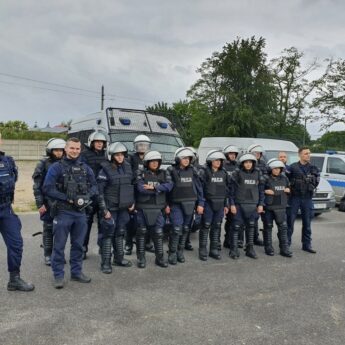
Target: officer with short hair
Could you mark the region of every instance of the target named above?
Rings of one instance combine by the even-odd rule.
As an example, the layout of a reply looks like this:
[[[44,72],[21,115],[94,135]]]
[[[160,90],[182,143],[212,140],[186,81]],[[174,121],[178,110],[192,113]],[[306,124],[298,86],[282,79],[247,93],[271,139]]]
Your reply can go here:
[[[87,146],[85,145],[83,150],[81,153],[81,160],[89,166],[93,171],[95,177],[97,177],[99,172],[101,169],[101,164],[107,161],[106,153],[106,149],[108,142],[108,137],[106,133],[99,129],[97,129],[89,135],[88,140]],[[94,218],[95,214],[97,215],[98,223],[98,245],[100,245],[102,235],[100,230],[100,225],[99,210],[97,206],[97,202],[94,202],[92,206],[88,208],[87,217],[87,232],[84,241],[84,251],[83,258],[86,259],[91,231]]]
[[[71,138],[67,140],[65,150],[66,156],[58,162],[54,163],[49,169],[43,185],[44,194],[54,201],[54,206],[55,216],[53,222],[53,231],[54,241],[51,265],[54,276],[54,284],[55,288],[60,289],[64,287],[64,269],[65,257],[64,250],[69,234],[71,241],[70,261],[71,269],[71,280],[77,281],[83,283],[88,283],[92,280],[82,272],[83,250],[83,245],[87,229],[87,222],[85,210],[93,201],[97,199],[98,189],[94,174],[91,168],[80,159],[81,144],[78,138]]]
[[[259,169],[264,177],[268,176],[268,171],[266,162],[263,157],[263,153],[264,151],[263,147],[259,144],[252,144],[247,148],[247,152],[253,154],[256,158],[257,161],[255,165],[257,169]],[[255,223],[254,244],[258,246],[263,246],[263,242],[259,237],[259,228],[258,224],[259,216],[258,214]]]
[[[317,252],[312,247],[312,240],[311,236],[312,232],[311,227],[311,221],[313,214],[313,204],[312,200],[313,194],[319,183],[320,179],[320,174],[318,168],[310,163],[311,157],[310,149],[307,147],[301,147],[298,152],[299,156],[299,161],[290,165],[289,169],[286,170],[286,174],[290,181],[291,186],[290,209],[291,213],[288,232],[288,237],[289,245],[291,244],[291,240],[294,229],[294,223],[299,209],[301,210],[302,224],[302,250],[313,254]]]
[[[278,229],[278,235],[280,251],[280,255],[287,257],[292,257],[292,253],[289,249],[287,234],[287,230],[286,211],[288,199],[288,195],[290,192],[290,184],[288,179],[284,173],[285,166],[283,162],[278,159],[274,158],[268,161],[269,174],[266,179],[265,184],[265,204],[263,217],[264,221],[264,228],[263,233],[265,253],[270,256],[274,256],[274,249],[272,243],[272,237],[273,221],[276,222]]]
[[[137,170],[143,168],[143,158],[146,152],[150,150],[151,146],[151,139],[145,135],[141,134],[136,136],[133,142],[135,153],[128,155],[128,160],[132,168],[133,174],[136,175]],[[130,220],[127,225],[126,237],[125,254],[130,255],[132,254],[133,246],[133,240],[136,234],[137,228],[137,220],[135,212],[131,212],[130,216]],[[153,246],[152,246],[149,234],[146,234],[146,250],[153,251]]]
[[[0,232],[7,248],[7,261],[9,276],[9,281],[7,287],[7,291],[30,291],[34,290],[34,284],[26,283],[20,276],[20,268],[22,259],[23,245],[23,239],[21,233],[22,226],[19,217],[14,212],[11,205],[14,199],[15,186],[18,176],[18,171],[12,156],[7,156],[4,152],[0,151]],[[2,144],[1,135],[0,133],[0,144]]]
[[[104,217],[101,221],[102,231],[102,240],[101,251],[102,255],[101,264],[101,271],[108,274],[112,272],[111,263],[111,247],[113,242],[115,248],[114,253],[114,265],[118,266],[129,267],[133,264],[128,260],[124,259],[124,250],[123,243],[126,230],[126,226],[129,221],[129,215],[128,211],[134,211],[134,192],[133,175],[131,165],[124,160],[127,155],[127,149],[121,142],[116,142],[109,145],[107,149],[108,162],[102,163],[102,168],[98,175],[97,180],[99,188],[99,205],[101,212]]]
[[[236,169],[238,165],[237,160],[238,155],[240,151],[238,147],[234,145],[230,144],[231,145],[228,145],[223,148],[223,152],[226,158],[226,159],[223,166],[224,168],[227,172],[230,177],[231,177],[231,175]],[[224,242],[223,244],[224,248],[230,248],[230,243],[231,221],[231,214],[229,211],[226,216],[226,220],[224,228],[225,228],[225,235]],[[243,242],[243,232],[241,231],[239,235],[241,234],[242,238],[242,244]]]
[[[167,168],[167,174],[169,174],[174,185],[173,189],[169,194],[169,200],[170,216],[172,223],[172,227],[169,236],[169,251],[168,262],[172,265],[176,265],[177,261],[181,263],[185,262],[185,258],[183,253],[187,237],[189,233],[195,207],[197,214],[202,214],[204,209],[204,202],[202,186],[196,170],[192,164],[195,157],[194,152],[185,146],[176,150],[175,155],[175,164]]]
[[[199,232],[199,259],[206,262],[208,255],[207,246],[208,236],[210,236],[210,245],[209,256],[217,260],[221,259],[219,248],[219,242],[222,220],[228,211],[228,200],[230,181],[229,176],[223,167],[223,163],[225,159],[223,152],[219,150],[212,150],[207,153],[205,166],[200,169],[199,175],[203,188],[205,201],[204,210],[202,218],[202,227]]]
[[[66,142],[65,140],[58,138],[51,138],[46,144],[46,153],[47,157],[40,160],[37,165],[32,176],[33,182],[33,191],[37,208],[39,212],[40,218],[43,222],[43,239],[44,261],[47,266],[51,266],[51,257],[53,245],[53,219],[50,214],[50,206],[48,198],[43,194],[43,183],[49,167],[54,163],[62,159]]]
[[[231,176],[230,208],[232,216],[233,225],[231,235],[231,245],[229,255],[232,259],[236,259],[240,256],[238,249],[238,234],[241,229],[241,226],[245,225],[246,239],[246,255],[251,258],[256,259],[257,257],[254,248],[255,220],[256,222],[258,214],[263,213],[264,197],[264,178],[260,170],[256,168],[256,157],[251,154],[244,154],[239,159],[239,168],[235,170]]]
[[[160,169],[162,159],[162,155],[157,151],[147,151],[143,157],[144,168],[137,171],[136,184],[137,194],[136,203],[138,227],[136,236],[136,240],[138,267],[142,268],[146,267],[145,248],[145,236],[147,231],[151,231],[154,243],[155,255],[156,255],[155,264],[161,267],[169,266],[164,257],[163,248],[163,228],[165,224],[163,213],[167,205],[167,194],[173,189],[173,184],[170,177],[165,170]]]

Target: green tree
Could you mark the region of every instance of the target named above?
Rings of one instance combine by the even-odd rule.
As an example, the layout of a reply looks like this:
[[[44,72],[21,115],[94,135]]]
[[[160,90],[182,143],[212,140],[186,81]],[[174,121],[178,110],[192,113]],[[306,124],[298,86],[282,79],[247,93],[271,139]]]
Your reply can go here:
[[[322,137],[315,141],[313,145],[314,149],[320,152],[323,152],[328,149],[331,150],[336,150],[345,151],[345,131],[336,131],[332,132],[328,132],[322,135]]]
[[[271,60],[270,65],[275,86],[277,90],[276,97],[276,102],[277,106],[275,120],[273,124],[273,130],[277,135],[282,136],[285,134],[289,127],[297,128],[306,115],[306,111],[310,110],[310,99],[311,94],[320,81],[314,80],[309,81],[308,79],[313,71],[318,68],[316,60],[309,64],[303,69],[301,61],[304,54],[293,47],[291,48],[283,50],[281,56]]]
[[[322,129],[326,129],[336,123],[345,123],[345,60],[340,59],[335,61],[329,61],[325,74],[321,77],[316,89],[317,96],[313,99],[313,106],[318,110],[319,114],[316,118],[318,120],[324,120],[321,126]]]
[[[265,44],[265,39],[253,37],[249,39],[237,39],[231,43],[226,44],[221,52],[216,52],[201,65],[197,71],[201,77],[192,85],[187,94],[192,102],[196,102],[198,110],[203,109],[200,113],[194,113],[194,117],[201,116],[201,120],[210,125],[206,135],[211,136],[246,136],[255,137],[266,128],[268,123],[272,123],[272,118],[275,113],[275,89],[272,76],[266,63]],[[196,133],[192,131],[193,141],[198,140]],[[206,122],[205,109],[209,118]]]

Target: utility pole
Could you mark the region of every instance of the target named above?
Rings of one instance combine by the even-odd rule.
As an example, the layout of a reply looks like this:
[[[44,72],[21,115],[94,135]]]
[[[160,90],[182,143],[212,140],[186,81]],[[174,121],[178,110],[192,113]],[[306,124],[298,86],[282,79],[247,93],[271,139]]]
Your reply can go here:
[[[101,110],[105,109],[104,108],[104,87],[102,84],[101,91]]]

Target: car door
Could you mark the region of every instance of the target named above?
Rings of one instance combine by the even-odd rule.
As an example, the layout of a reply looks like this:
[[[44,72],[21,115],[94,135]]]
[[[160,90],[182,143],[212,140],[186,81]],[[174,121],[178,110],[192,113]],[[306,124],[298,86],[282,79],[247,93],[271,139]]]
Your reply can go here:
[[[338,157],[327,157],[325,178],[326,178],[331,185],[335,193],[336,200],[338,203],[343,196],[345,191],[345,161],[342,159]]]

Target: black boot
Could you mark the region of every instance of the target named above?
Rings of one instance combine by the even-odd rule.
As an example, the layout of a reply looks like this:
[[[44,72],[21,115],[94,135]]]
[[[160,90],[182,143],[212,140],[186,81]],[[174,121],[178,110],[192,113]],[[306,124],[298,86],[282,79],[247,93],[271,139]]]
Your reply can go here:
[[[10,272],[10,278],[7,286],[7,290],[10,291],[20,291],[29,292],[34,290],[34,285],[30,283],[26,283],[25,281],[20,278],[20,276],[19,272]]]
[[[284,224],[278,225],[278,235],[280,251],[280,255],[284,256],[285,257],[292,257],[293,255],[294,254],[290,251],[288,243],[287,231],[287,227],[286,223],[282,223]]]
[[[106,274],[108,274],[112,273],[111,260],[112,239],[111,237],[107,237],[102,239],[101,254],[101,271]]]
[[[133,243],[132,238],[128,238],[126,235],[125,248],[125,255],[131,255],[133,250]]]
[[[255,232],[254,224],[250,223],[246,229],[247,244],[246,247],[246,256],[247,256],[256,260],[257,256],[254,249],[254,230]]]
[[[151,235],[149,231],[146,233],[145,240],[145,250],[149,252],[153,253],[155,252],[154,247],[151,240]]]
[[[217,260],[220,260],[221,258],[219,251],[219,241],[220,237],[221,223],[216,223],[218,224],[213,224],[210,231],[210,247],[209,256]]]
[[[178,264],[177,263],[177,249],[179,241],[179,239],[182,233],[182,231],[181,227],[173,227],[170,232],[169,241],[169,245],[168,260],[169,264],[174,265]]]
[[[184,249],[189,251],[193,251],[193,247],[191,242],[190,239],[190,235],[191,231],[189,231],[187,235],[186,241],[185,244]]]
[[[182,234],[179,239],[178,249],[177,254],[177,258],[178,262],[182,263],[186,262],[185,261],[184,253],[183,253],[188,236],[190,232],[190,230],[188,226],[184,226],[182,232]]]
[[[156,229],[155,232],[153,240],[154,240],[154,245],[155,253],[156,257],[155,262],[156,265],[164,268],[168,267],[168,264],[164,257],[163,248],[163,229]]]
[[[269,224],[265,225],[265,228],[263,232],[264,244],[264,248],[266,255],[273,256],[274,256],[274,249],[272,245],[272,230],[273,226],[272,224]]]
[[[138,268],[144,268],[146,267],[145,248],[145,236],[147,229],[142,227],[139,227],[136,234],[136,248],[137,260],[137,264]]]
[[[114,257],[114,265],[118,266],[127,267],[131,267],[132,265],[131,261],[124,259],[124,245],[123,247],[124,241],[124,237],[125,229],[120,229],[118,230],[118,234],[119,235],[115,236],[115,243],[116,251]]]
[[[207,249],[207,244],[208,236],[210,228],[210,225],[211,224],[207,223],[203,225],[199,232],[199,259],[203,261],[207,261],[208,256]]]
[[[44,257],[44,261],[47,266],[51,266],[51,259],[53,244],[53,224],[44,222],[43,227],[43,239]]]
[[[231,229],[230,234],[229,234],[231,239],[230,242],[231,243],[229,255],[230,257],[231,258],[235,260],[239,258],[240,254],[238,248],[238,237],[240,229],[240,226],[236,225],[233,225]]]

